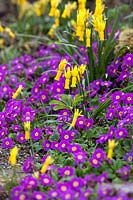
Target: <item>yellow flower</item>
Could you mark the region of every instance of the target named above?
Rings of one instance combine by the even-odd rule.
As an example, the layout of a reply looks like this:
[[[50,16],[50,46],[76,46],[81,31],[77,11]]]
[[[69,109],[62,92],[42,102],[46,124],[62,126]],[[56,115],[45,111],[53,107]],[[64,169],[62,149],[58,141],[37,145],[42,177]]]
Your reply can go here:
[[[53,24],[48,33],[48,35],[52,38],[54,38],[54,33],[56,28],[57,28],[56,24]]]
[[[50,154],[46,159],[44,163],[43,164],[43,165],[41,169],[41,173],[45,173],[49,165],[53,163],[54,161],[54,160],[51,156]]]
[[[59,81],[60,79],[60,75],[61,77],[62,72],[65,68],[67,63],[67,61],[68,60],[64,59],[62,60],[61,60],[59,64],[57,73],[55,79],[55,80]]]
[[[21,92],[23,87],[22,86],[21,84],[13,95],[12,98],[15,99],[16,99],[16,98]]]
[[[72,3],[68,2],[69,3],[65,5],[65,8],[62,14],[62,18],[65,18],[70,17],[70,16],[74,9],[76,9],[77,5],[77,3],[75,2]]]
[[[92,15],[92,23],[94,27],[94,29],[98,32],[100,40],[101,41],[105,40],[104,39],[104,32],[106,25],[106,20],[102,20],[101,18],[101,20],[97,18],[94,18]]]
[[[110,140],[109,138],[108,143],[108,151],[107,158],[111,159],[113,154],[113,151],[115,147],[118,143],[114,141],[116,140]]]
[[[39,172],[37,171],[33,173],[33,177],[36,177],[34,178],[39,179]]]
[[[24,126],[25,134],[25,139],[28,140],[30,139],[30,121],[26,121],[28,122],[24,122]]]
[[[75,109],[74,116],[72,121],[71,126],[74,127],[78,117],[81,115],[82,111],[79,112],[79,109]]]
[[[56,9],[58,6],[60,2],[60,0],[51,0],[51,10],[50,8],[49,16],[52,16],[50,17],[55,16]]]
[[[86,29],[86,47],[90,47],[90,39],[91,33],[91,29],[87,28]]]
[[[15,38],[15,34],[12,32],[10,28],[7,27],[3,30],[8,33],[8,34],[11,38]]]
[[[64,87],[65,89],[69,89],[71,87],[69,87],[71,75],[71,71],[69,66],[67,70],[68,71],[65,71],[64,75],[66,79],[65,80],[65,86]]]
[[[57,8],[55,11],[55,24],[57,28],[59,25],[60,12],[59,8],[58,10]]]
[[[77,66],[74,66],[74,67],[71,72],[72,78],[72,82],[71,87],[76,87],[77,78],[78,74],[78,70]]]
[[[0,24],[0,32],[1,34],[4,30],[4,29]]]
[[[86,68],[86,65],[85,64],[81,64],[78,68],[78,70],[81,77],[84,73]]]
[[[13,167],[16,163],[16,159],[18,152],[18,148],[16,146],[10,150],[10,153],[9,160],[10,163]]]

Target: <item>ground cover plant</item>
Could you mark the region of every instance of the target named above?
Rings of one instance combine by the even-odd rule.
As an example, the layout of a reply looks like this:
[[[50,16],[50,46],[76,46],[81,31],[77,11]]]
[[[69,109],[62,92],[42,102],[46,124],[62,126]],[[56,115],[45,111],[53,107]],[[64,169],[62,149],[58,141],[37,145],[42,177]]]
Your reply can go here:
[[[96,200],[133,200],[133,122],[133,42],[132,38],[133,32],[131,25],[132,14],[128,15],[125,19],[129,19],[128,23],[128,27],[123,30],[119,26],[119,13],[128,10],[128,6],[125,5],[116,9],[107,10],[104,0],[96,0],[94,10],[87,9],[89,3],[84,0],[72,1],[72,2],[57,0],[39,0],[32,2],[25,0],[12,0],[8,3],[15,12],[7,21],[2,21],[0,25],[0,46],[1,50],[0,73],[0,167],[0,199],[27,200]]]

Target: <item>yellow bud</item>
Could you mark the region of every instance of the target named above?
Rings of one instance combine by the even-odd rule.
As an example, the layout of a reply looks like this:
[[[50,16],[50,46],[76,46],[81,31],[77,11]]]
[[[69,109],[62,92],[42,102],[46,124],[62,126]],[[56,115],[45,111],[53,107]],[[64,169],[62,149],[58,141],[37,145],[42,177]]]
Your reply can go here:
[[[16,99],[16,98],[21,92],[23,87],[22,86],[21,84],[13,95],[12,98],[15,99]]]
[[[79,109],[75,109],[74,116],[72,121],[71,126],[74,127],[78,117],[81,115],[82,111],[79,112]]]

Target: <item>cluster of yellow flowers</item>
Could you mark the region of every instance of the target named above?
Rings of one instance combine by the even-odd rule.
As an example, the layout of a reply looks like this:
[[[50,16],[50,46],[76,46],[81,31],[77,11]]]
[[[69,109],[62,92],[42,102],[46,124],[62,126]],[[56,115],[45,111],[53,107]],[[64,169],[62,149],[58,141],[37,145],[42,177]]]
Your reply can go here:
[[[67,63],[66,59],[63,59],[59,64],[57,72],[55,79],[57,81],[59,81],[62,73],[64,71],[65,80],[65,84],[64,88],[66,89],[70,89],[70,80],[72,76],[72,81],[71,86],[72,88],[76,87],[77,82],[80,82],[80,80],[85,71],[86,65],[82,64],[80,66],[76,66],[76,64],[73,69],[72,67],[72,71],[70,67],[66,68],[68,69],[66,71],[65,68]]]
[[[50,0],[39,0],[34,2],[33,4],[29,2],[26,0],[12,0],[12,3],[18,5],[20,9],[19,16],[19,18],[22,18],[25,14],[31,16],[29,15],[36,14],[38,16],[40,16],[44,14],[45,14],[47,5],[49,1]]]
[[[65,6],[63,13],[61,14],[59,9],[58,8],[58,7],[61,2],[61,0],[52,0],[50,1],[51,7],[49,14],[50,17],[55,17],[55,22],[52,26],[48,33],[48,35],[52,37],[53,39],[54,35],[54,32],[57,27],[59,27],[59,23],[60,17],[65,18],[70,18],[71,14],[77,7],[77,3],[76,2],[70,3],[72,2],[68,2]]]
[[[96,0],[96,5],[94,14],[92,16],[92,23],[95,30],[96,31],[98,32],[100,41],[103,41],[104,39],[104,32],[106,24],[106,20],[103,15],[104,9],[105,5],[104,7],[103,0]]]

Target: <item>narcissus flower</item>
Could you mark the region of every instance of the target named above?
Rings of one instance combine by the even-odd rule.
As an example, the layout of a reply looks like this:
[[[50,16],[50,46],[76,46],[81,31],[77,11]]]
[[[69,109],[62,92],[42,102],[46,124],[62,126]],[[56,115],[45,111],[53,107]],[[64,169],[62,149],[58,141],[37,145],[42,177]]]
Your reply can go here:
[[[110,140],[109,138],[108,143],[108,151],[107,158],[110,159],[112,158],[114,148],[116,147],[118,143],[116,142],[114,141],[116,140]]]
[[[10,153],[9,160],[10,163],[13,167],[16,163],[16,159],[18,152],[18,148],[16,146],[10,150]]]
[[[75,109],[74,116],[72,121],[71,126],[74,127],[76,123],[78,117],[81,115],[82,111],[79,111],[79,109]]]
[[[49,155],[44,162],[42,168],[41,169],[41,173],[43,173],[43,175],[46,171],[49,165],[53,163],[54,161],[54,159]]]
[[[25,139],[28,140],[30,139],[30,121],[26,121],[25,123],[24,121],[24,125],[25,135]]]
[[[65,69],[67,62],[67,61],[68,60],[65,59],[61,60],[59,64],[57,73],[55,79],[55,80],[59,81],[63,70]]]

